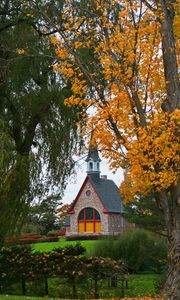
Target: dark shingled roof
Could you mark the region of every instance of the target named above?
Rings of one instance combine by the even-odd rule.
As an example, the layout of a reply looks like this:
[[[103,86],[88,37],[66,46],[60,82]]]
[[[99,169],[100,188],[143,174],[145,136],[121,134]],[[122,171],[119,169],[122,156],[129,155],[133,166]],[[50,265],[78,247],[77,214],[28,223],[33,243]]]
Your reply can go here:
[[[90,147],[87,158],[86,157],[86,161],[89,161],[91,159],[96,162],[99,161],[101,161],[101,158],[100,160],[98,152],[97,147],[91,147],[93,148]]]
[[[119,192],[118,188],[115,183],[111,180],[99,178],[98,177],[93,175],[90,175],[88,176],[97,193],[101,200],[105,208],[106,209],[110,212],[115,213],[120,213],[124,211],[124,207],[122,202],[122,198]]]

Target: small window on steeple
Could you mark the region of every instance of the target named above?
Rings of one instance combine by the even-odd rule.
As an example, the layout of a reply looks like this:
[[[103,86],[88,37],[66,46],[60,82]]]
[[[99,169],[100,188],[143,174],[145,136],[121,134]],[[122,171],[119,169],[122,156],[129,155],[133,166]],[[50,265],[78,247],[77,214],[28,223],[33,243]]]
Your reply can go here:
[[[99,162],[97,162],[97,170],[99,170]]]
[[[93,168],[93,163],[91,161],[90,164],[89,163],[90,166],[91,171]]]

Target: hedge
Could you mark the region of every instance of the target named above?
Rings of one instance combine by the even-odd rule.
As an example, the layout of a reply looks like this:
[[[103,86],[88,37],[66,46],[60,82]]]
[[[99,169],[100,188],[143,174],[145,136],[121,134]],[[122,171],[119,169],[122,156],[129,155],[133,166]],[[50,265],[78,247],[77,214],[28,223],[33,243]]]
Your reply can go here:
[[[77,285],[83,281],[90,279],[94,284],[94,297],[98,299],[99,291],[98,282],[105,277],[111,280],[113,286],[114,281],[119,275],[123,281],[126,273],[126,269],[124,265],[121,261],[116,261],[109,258],[96,257],[88,258],[84,256],[85,248],[78,243],[74,246],[71,245],[64,248],[55,249],[51,252],[47,253],[43,253],[37,252],[33,253],[30,246],[22,246],[2,247],[0,250],[0,291],[2,294],[6,287],[12,284],[21,282],[22,294],[26,296],[27,290],[27,281],[33,281],[40,280],[44,282],[44,295],[48,295],[48,279],[53,278],[61,278],[65,279],[66,283],[71,286],[73,298],[77,298]]]

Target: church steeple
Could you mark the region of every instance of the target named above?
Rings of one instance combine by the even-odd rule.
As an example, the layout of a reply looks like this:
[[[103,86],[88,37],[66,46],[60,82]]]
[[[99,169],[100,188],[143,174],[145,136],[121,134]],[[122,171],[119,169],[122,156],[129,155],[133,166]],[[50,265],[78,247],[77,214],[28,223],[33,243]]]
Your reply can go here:
[[[101,159],[100,159],[97,147],[93,142],[92,137],[93,133],[92,132],[91,139],[89,149],[88,155],[86,160],[87,164],[87,174],[90,175],[95,175],[97,177],[101,176],[100,175],[100,163]]]

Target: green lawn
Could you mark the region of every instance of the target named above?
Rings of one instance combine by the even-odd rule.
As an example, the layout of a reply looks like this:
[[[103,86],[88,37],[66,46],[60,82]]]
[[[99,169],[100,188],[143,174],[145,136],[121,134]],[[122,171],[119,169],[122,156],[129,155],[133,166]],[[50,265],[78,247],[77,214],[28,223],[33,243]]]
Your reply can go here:
[[[125,294],[126,297],[135,297],[151,296],[155,296],[157,292],[155,290],[155,282],[156,282],[160,279],[161,275],[159,274],[133,274],[129,276],[129,280],[128,289],[126,289]]]
[[[124,297],[130,298],[133,297],[155,296],[158,293],[155,289],[155,282],[160,279],[161,275],[157,274],[133,274],[129,275],[128,284],[128,288],[125,288],[124,293]],[[12,296],[0,295],[0,300],[45,300],[72,299],[72,292],[71,294],[72,287],[70,283],[65,283],[64,279],[54,278],[48,280],[49,284],[49,298],[36,297],[28,296],[30,297],[20,296]],[[122,294],[122,289],[120,281],[117,287],[113,288],[109,286],[107,280],[104,280],[98,284],[99,288],[99,294],[101,299],[110,298],[119,298]],[[83,299],[94,298],[94,286],[89,283],[81,281],[77,286],[78,294],[82,300]],[[15,294],[21,293],[21,289],[12,290]],[[40,286],[40,282],[34,286],[37,288],[36,291],[37,293]],[[32,291],[29,290],[27,294],[32,295]],[[11,292],[7,290],[6,293]],[[55,297],[51,299],[50,297]]]
[[[53,242],[41,243],[33,244],[32,247],[35,250],[33,251],[48,252],[54,249],[55,248],[64,247],[70,245],[74,245],[79,241],[67,241],[63,238],[57,242]],[[81,245],[85,247],[86,249],[86,253],[87,255],[91,255],[91,251],[93,248],[95,244],[99,242],[98,240],[83,240],[85,241],[80,241]]]

